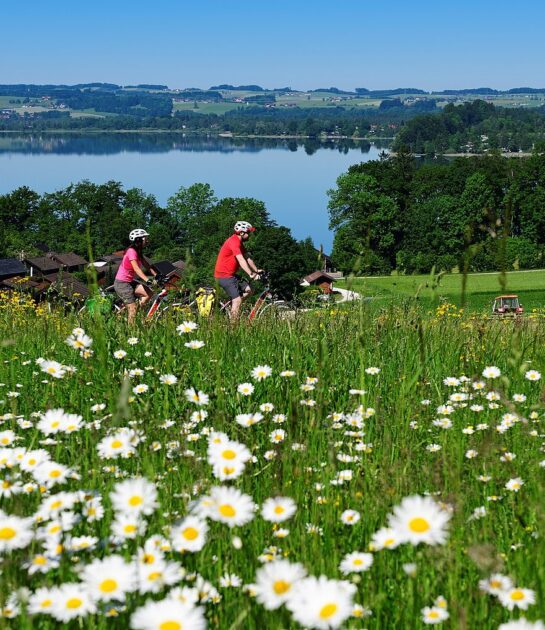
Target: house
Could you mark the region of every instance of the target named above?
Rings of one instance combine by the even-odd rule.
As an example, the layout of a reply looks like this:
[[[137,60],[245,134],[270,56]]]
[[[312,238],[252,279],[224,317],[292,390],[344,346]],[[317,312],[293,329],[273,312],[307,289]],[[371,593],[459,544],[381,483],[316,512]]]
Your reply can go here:
[[[38,276],[42,276],[58,272],[61,268],[61,263],[58,262],[46,256],[38,256],[40,257],[25,258],[24,262],[29,268],[31,277]]]
[[[27,275],[27,269],[21,260],[13,258],[8,258],[4,259],[0,259],[0,281],[11,278]]]
[[[334,278],[330,275],[322,271],[315,271],[304,278],[301,284],[305,286],[310,286],[308,285],[316,286],[322,289],[324,293],[331,293],[333,289],[333,284]]]
[[[326,273],[335,272],[336,270],[333,264],[332,259],[321,250],[315,248],[316,253],[317,252],[320,263],[321,270]]]
[[[60,263],[61,268],[69,272],[82,271],[87,263],[87,261],[82,257],[73,252],[65,253],[59,253],[52,251],[46,255],[54,261]]]

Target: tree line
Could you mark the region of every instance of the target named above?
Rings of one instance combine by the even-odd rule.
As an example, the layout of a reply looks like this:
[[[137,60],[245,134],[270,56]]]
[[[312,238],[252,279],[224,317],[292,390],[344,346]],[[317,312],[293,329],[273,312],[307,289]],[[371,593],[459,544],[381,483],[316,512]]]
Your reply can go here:
[[[419,154],[436,154],[448,152],[460,152],[479,153],[495,149],[513,152],[531,150],[535,142],[545,139],[545,107],[538,107],[531,109],[514,108],[510,109],[496,107],[491,103],[479,100],[457,106],[448,104],[441,113],[417,116],[406,122],[397,135],[394,149],[407,145],[412,152]]]
[[[332,257],[337,267],[345,272],[387,274],[394,270],[406,273],[427,273],[433,269],[440,270],[492,271],[500,269],[527,269],[545,267],[545,146],[541,145],[529,157],[518,160],[502,157],[499,153],[440,162],[417,160],[405,147],[400,147],[396,155],[353,166],[338,178],[336,187],[329,191],[330,226],[335,232]]]
[[[128,233],[136,227],[145,227],[151,235],[149,248],[145,254],[155,260],[184,260],[187,265],[187,281],[193,283],[213,281],[213,270],[217,254],[222,243],[232,232],[234,223],[241,219],[249,221],[258,228],[250,243],[253,258],[269,271],[275,287],[283,296],[290,297],[299,290],[300,278],[319,267],[319,255],[310,240],[296,241],[287,227],[277,225],[271,218],[263,202],[250,198],[217,198],[209,185],[200,183],[181,188],[168,201],[165,207],[159,205],[154,196],[136,188],[124,190],[120,183],[113,181],[100,185],[84,181],[58,191],[41,195],[27,187],[22,187],[0,197],[0,258],[41,255],[38,245],[44,243],[49,250],[61,252],[73,251],[84,256],[97,258],[128,246]]]

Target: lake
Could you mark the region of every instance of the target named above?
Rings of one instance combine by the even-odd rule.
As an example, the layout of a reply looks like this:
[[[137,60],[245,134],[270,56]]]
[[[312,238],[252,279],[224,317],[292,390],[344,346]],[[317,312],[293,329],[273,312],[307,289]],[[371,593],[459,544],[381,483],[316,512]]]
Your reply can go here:
[[[120,181],[126,189],[136,187],[154,195],[162,206],[181,186],[202,182],[210,184],[218,197],[253,197],[264,202],[273,220],[290,228],[294,236],[300,240],[310,235],[317,247],[322,246],[327,253],[331,250],[333,235],[328,229],[327,190],[335,185],[336,178],[354,164],[378,158],[383,148],[365,141],[333,140],[324,142],[281,139],[242,139],[194,136],[166,133],[130,133],[64,134],[35,133],[27,135],[0,134],[0,195],[26,185],[39,193],[51,192],[85,179],[99,184],[111,180]]]

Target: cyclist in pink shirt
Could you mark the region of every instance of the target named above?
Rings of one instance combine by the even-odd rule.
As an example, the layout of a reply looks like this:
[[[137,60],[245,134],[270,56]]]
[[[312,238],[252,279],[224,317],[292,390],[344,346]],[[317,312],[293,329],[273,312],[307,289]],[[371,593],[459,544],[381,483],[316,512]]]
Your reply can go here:
[[[138,228],[130,232],[129,236],[129,240],[132,244],[126,251],[116,275],[114,283],[114,288],[117,294],[123,301],[127,308],[128,314],[128,323],[133,324],[136,313],[138,304],[143,305],[151,298],[152,292],[149,287],[135,280],[136,276],[146,284],[149,280],[148,276],[144,273],[143,268],[153,275],[157,274],[153,271],[143,255],[143,248],[147,243],[147,239],[149,235],[145,230]]]

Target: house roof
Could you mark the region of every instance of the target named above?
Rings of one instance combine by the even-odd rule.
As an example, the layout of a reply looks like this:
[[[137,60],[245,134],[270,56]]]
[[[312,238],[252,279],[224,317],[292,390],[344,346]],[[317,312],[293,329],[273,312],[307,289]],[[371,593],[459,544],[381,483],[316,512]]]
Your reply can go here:
[[[61,272],[44,276],[44,280],[50,283],[49,288],[54,290],[64,297],[69,299],[80,298],[87,298],[90,294],[88,287],[71,274],[66,272]]]
[[[173,266],[182,271],[184,271],[185,270],[187,265],[186,265],[185,261],[181,260],[177,260],[179,261],[172,262]]]
[[[328,282],[333,282],[334,278],[330,275],[324,272],[320,271],[315,271],[305,277],[304,280],[310,284],[316,282],[320,280]]]
[[[55,261],[56,261],[67,267],[80,266],[87,264],[87,261],[82,257],[73,252],[65,253],[49,252],[48,257]]]
[[[45,256],[40,257],[26,258],[25,261],[26,263],[42,272],[52,272],[56,271],[60,269],[61,265],[60,263],[55,261],[50,258]]]
[[[11,277],[17,275],[26,275],[27,270],[23,262],[17,259],[13,258],[7,258],[3,259],[0,259],[0,277]]]
[[[0,286],[4,287],[8,289],[27,290],[37,287],[39,283],[33,280],[28,277],[13,277],[0,280]]]

